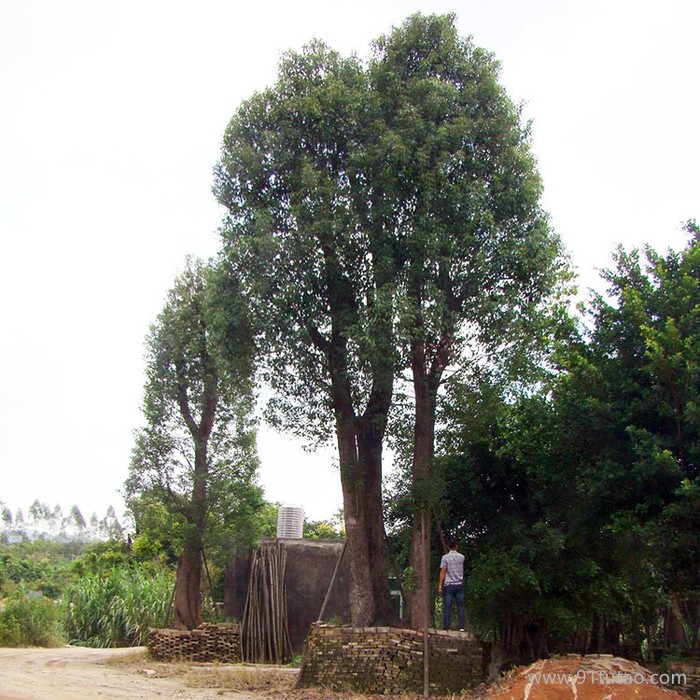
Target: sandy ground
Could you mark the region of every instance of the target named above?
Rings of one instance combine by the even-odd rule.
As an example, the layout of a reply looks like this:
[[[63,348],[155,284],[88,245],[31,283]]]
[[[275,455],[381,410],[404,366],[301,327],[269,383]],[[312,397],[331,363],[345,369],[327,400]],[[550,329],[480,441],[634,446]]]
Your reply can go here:
[[[371,700],[369,696],[291,689],[298,669],[274,667],[248,667],[221,665],[163,664],[151,660],[140,650],[119,650],[66,647],[54,649],[16,649],[0,648],[0,700],[142,700],[162,698],[189,700],[274,700],[293,698],[297,700],[338,700],[349,697],[361,700]],[[688,700],[681,695],[651,683],[651,672],[628,660],[603,655],[582,657],[572,656],[539,661],[527,668],[514,669],[491,688],[482,687],[462,697],[483,700]]]
[[[123,700],[141,700],[161,698],[169,698],[193,700],[220,700],[222,696],[230,700],[252,700],[254,696],[245,692],[211,689],[188,688],[182,678],[161,678],[146,657],[125,663],[113,663],[109,661],[120,655],[129,654],[134,659],[134,650],[96,649],[67,647],[50,649],[31,648],[25,649],[0,648],[0,700]]]

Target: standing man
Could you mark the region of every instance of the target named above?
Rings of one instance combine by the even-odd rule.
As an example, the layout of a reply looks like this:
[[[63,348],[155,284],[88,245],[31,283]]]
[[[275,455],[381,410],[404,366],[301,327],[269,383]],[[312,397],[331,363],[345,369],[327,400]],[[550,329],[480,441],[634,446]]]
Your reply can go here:
[[[451,624],[451,616],[453,600],[457,602],[460,631],[464,631],[465,625],[464,590],[463,585],[464,555],[457,551],[457,542],[453,537],[448,542],[449,552],[441,558],[438,592],[443,594],[443,615],[444,629],[449,631]]]

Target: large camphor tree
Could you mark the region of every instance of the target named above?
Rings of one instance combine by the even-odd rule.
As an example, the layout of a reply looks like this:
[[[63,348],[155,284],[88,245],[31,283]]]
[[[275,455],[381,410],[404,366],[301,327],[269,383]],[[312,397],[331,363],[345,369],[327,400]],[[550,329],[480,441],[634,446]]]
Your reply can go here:
[[[307,439],[329,439],[335,429],[341,478],[350,578],[350,604],[353,623],[363,625],[389,621],[393,615],[389,592],[382,505],[382,450],[393,386],[396,353],[393,342],[393,297],[396,269],[393,251],[394,212],[385,207],[380,183],[372,172],[378,160],[371,144],[377,140],[373,124],[378,107],[368,89],[366,74],[356,59],[344,59],[318,42],[297,53],[288,53],[281,61],[277,83],[243,103],[227,127],[215,183],[216,196],[229,212],[223,228],[226,257],[243,280],[258,328],[262,379],[276,392],[269,410],[273,422]]]
[[[411,369],[416,400],[413,480],[416,494],[425,493],[430,479],[436,404],[443,373],[479,343],[494,352],[505,350],[558,279],[558,243],[539,207],[540,184],[518,112],[497,82],[497,65],[490,55],[457,36],[453,17],[415,16],[376,43],[369,66],[341,57],[317,43],[283,58],[276,85],[245,102],[228,125],[214,191],[230,213],[224,226],[226,255],[243,279],[261,320],[261,346],[266,360],[264,377],[276,391],[277,419],[303,435],[327,433],[327,425],[335,423],[342,484],[351,576],[351,608],[354,623],[367,625],[390,617],[381,499],[381,456],[396,375],[404,366]],[[422,577],[412,607],[412,624],[421,626],[427,609]],[[414,568],[422,568],[429,541],[424,526],[414,542]],[[419,516],[427,511],[426,498],[416,497]]]
[[[493,56],[458,34],[454,16],[413,16],[390,34],[378,41],[370,70],[371,85],[380,106],[386,173],[385,186],[396,223],[393,249],[398,252],[398,341],[411,376],[414,400],[412,479],[414,490],[414,523],[410,558],[416,583],[409,607],[412,627],[423,627],[429,615],[426,568],[430,543],[430,518],[436,415],[440,391],[447,370],[464,372],[479,365],[495,366],[520,353],[518,347],[538,336],[542,308],[552,302],[567,274],[560,244],[540,206],[541,184],[529,146],[528,127],[498,81],[498,65]]]
[[[174,599],[174,627],[192,629],[203,622],[200,590],[205,542],[218,530],[231,528],[238,515],[237,509],[248,510],[254,502],[262,502],[260,489],[253,483],[257,467],[255,436],[252,421],[251,376],[252,346],[245,305],[234,276],[190,260],[185,271],[178,277],[147,339],[147,377],[143,407],[146,426],[138,431],[125,489],[127,503],[138,522],[147,521],[149,505],[156,505],[167,514],[169,533],[179,549]]]

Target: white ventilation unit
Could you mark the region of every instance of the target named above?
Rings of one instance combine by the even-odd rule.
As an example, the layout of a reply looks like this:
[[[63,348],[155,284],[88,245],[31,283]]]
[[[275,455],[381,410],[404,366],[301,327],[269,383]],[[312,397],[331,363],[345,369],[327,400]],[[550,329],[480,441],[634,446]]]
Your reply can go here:
[[[279,508],[278,514],[277,533],[277,539],[301,539],[303,536],[304,510],[300,507],[284,505]]]

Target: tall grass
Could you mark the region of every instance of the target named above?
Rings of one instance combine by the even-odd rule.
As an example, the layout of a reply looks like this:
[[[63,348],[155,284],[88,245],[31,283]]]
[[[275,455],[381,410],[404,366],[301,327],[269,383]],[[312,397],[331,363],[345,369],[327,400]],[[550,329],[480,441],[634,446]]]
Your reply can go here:
[[[163,569],[120,567],[107,572],[85,575],[68,590],[66,597],[66,632],[71,643],[92,647],[121,647],[145,645],[149,628],[163,626],[174,584],[174,574]]]
[[[0,602],[0,646],[15,647],[35,646],[48,647],[62,646],[65,642],[62,609],[56,602],[45,597],[31,597],[22,593],[18,593]]]

